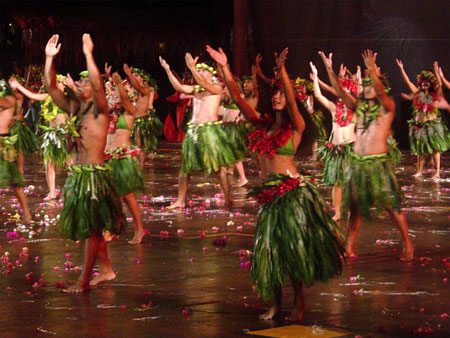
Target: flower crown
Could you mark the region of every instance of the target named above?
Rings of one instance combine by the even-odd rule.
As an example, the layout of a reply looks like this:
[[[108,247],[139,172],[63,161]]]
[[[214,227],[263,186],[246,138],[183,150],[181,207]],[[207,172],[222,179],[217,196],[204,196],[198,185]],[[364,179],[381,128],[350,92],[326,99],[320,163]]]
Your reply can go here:
[[[242,77],[242,81],[251,80],[253,80],[253,76],[251,75],[245,75],[243,76]]]
[[[391,88],[386,76],[379,76],[380,80],[382,83],[384,87],[384,91],[386,94],[390,94],[392,88]],[[369,77],[365,77],[362,81],[363,88],[364,87],[366,87],[372,85],[372,79]]]
[[[0,97],[5,98],[3,97],[10,96],[14,96],[13,90],[12,89],[6,80],[2,79],[0,81]]]
[[[80,80],[82,80],[87,77],[88,77],[88,72],[89,71],[85,70],[81,72],[80,71],[79,76]]]
[[[417,82],[417,86],[420,86],[422,82],[427,81],[431,83],[433,91],[435,91],[436,93],[437,88],[439,85],[435,76],[431,71],[423,70],[421,73],[416,76]]]
[[[197,63],[195,66],[197,70],[198,70],[202,69],[207,71],[211,73],[212,75],[216,75],[217,72],[216,71],[213,67],[210,66],[205,63]]]
[[[154,88],[156,92],[157,91],[158,91],[157,81],[148,74],[145,70],[137,68],[133,68],[132,71],[133,74],[137,74],[141,76],[144,82],[146,82],[149,86]]]
[[[301,79],[300,77],[297,77],[295,81],[294,80],[290,80],[291,83],[293,87],[295,93],[295,97],[301,102],[302,102],[306,101],[307,97],[307,95],[311,94],[313,91],[313,84],[309,81],[305,79]],[[272,94],[281,89],[282,89],[282,85],[281,80],[280,78],[276,78],[271,80],[271,84],[270,85]]]

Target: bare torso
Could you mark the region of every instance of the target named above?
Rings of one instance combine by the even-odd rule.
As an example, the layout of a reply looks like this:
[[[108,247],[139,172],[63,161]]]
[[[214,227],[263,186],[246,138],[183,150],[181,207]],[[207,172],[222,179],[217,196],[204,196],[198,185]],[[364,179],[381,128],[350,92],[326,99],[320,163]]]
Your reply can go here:
[[[224,108],[223,121],[226,122],[237,122],[241,120],[242,120],[242,116],[240,115],[240,111],[235,109]]]
[[[134,116],[124,113],[124,117],[127,123],[129,130],[121,129],[117,129],[112,133],[108,133],[107,137],[107,141],[105,151],[109,151],[121,146],[131,146],[131,132],[134,120]]]
[[[204,91],[200,93],[195,93],[193,99],[193,111],[192,118],[190,122],[194,124],[206,123],[207,122],[218,121],[218,115],[217,111],[221,100],[221,95],[216,95],[211,93],[207,91]]]
[[[354,146],[354,152],[358,155],[362,156],[367,155],[374,155],[386,153],[388,152],[387,138],[391,130],[391,125],[394,116],[394,112],[387,112],[384,107],[380,105],[378,118],[370,123],[366,131],[363,126],[363,119],[360,117],[357,118],[357,123],[356,138]],[[374,104],[374,101],[369,101],[369,108]]]
[[[12,107],[5,109],[0,108],[0,134],[9,134],[9,126],[14,114],[15,110],[15,106],[12,106]],[[9,97],[13,100],[14,100],[12,96]]]
[[[333,144],[345,144],[354,142],[356,138],[355,130],[355,126],[356,118],[354,118],[354,122],[349,124],[349,125],[342,127],[338,124],[334,122],[333,121],[333,125],[332,134],[333,134],[332,141]]]
[[[136,118],[147,116],[149,112],[148,113],[149,103],[149,95],[145,95],[139,94],[139,95],[136,102]]]
[[[49,125],[51,128],[55,128],[60,125],[64,124],[68,118],[68,114],[57,114],[55,118],[54,119],[50,121]]]

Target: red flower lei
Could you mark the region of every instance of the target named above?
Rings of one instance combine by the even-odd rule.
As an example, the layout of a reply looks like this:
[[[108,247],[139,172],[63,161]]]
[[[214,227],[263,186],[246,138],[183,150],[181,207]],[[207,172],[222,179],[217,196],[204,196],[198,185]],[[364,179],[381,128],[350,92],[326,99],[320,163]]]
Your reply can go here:
[[[269,203],[277,197],[282,195],[289,191],[298,186],[300,182],[299,178],[291,177],[287,177],[284,181],[277,185],[272,186],[267,188],[263,188],[260,193],[254,195],[254,197],[258,203],[262,204]]]
[[[261,155],[265,155],[270,158],[274,156],[278,148],[282,147],[288,142],[292,135],[292,128],[291,124],[285,124],[278,129],[273,135],[267,136],[265,129],[257,129],[250,133],[248,135],[249,144],[248,147],[250,151],[259,153]],[[266,127],[270,122],[271,121],[265,122]]]
[[[419,113],[429,114],[433,112],[435,109],[435,101],[437,100],[437,96],[435,92],[431,92],[426,96],[428,97],[424,97],[424,93],[422,96],[421,93],[423,92],[419,92],[414,95],[413,102],[413,109],[416,114]]]
[[[140,148],[134,145],[130,145],[132,146],[122,146],[114,149],[107,152],[105,152],[105,160],[107,161],[111,159],[119,159],[135,157],[139,156]]]
[[[336,123],[341,127],[343,127],[348,126],[351,122],[352,124],[353,115],[353,111],[349,109],[349,108],[345,106],[342,100],[339,100],[336,105],[336,111],[332,120]]]
[[[357,84],[350,79],[342,79],[344,80],[340,80],[340,85],[351,93],[355,95],[359,94],[358,93],[358,88]]]
[[[121,113],[122,108],[120,104],[116,104],[115,106],[111,107],[110,106],[109,117],[109,126],[108,133],[114,133],[116,130],[116,125],[118,121],[119,116]]]

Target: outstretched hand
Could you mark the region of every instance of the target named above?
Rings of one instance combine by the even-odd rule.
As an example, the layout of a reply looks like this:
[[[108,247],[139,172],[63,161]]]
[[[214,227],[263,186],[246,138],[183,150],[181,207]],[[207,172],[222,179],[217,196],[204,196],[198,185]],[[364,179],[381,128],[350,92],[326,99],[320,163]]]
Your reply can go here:
[[[401,60],[397,59],[396,58],[396,62],[399,68],[402,69],[403,69],[403,64]]]
[[[15,77],[11,77],[8,81],[9,84],[11,88],[16,89],[17,89],[20,84],[19,83]]]
[[[111,72],[112,66],[108,66],[108,64],[109,63],[105,62],[105,73],[108,79],[109,78],[111,77]]]
[[[49,40],[45,48],[45,55],[48,56],[52,57],[58,54],[60,50],[61,46],[60,42],[58,45],[59,36],[58,34],[54,34]]]
[[[284,48],[282,52],[279,55],[276,51],[275,54],[275,62],[278,69],[280,69],[283,67],[284,67],[288,52],[288,47]]]
[[[115,85],[117,86],[118,84],[122,82],[122,79],[118,72],[114,72],[112,77]]]
[[[373,51],[368,49],[362,53],[362,55],[363,59],[366,66],[369,70],[375,69],[377,71],[376,61],[377,53],[373,53]]]
[[[347,72],[347,68],[344,66],[345,65],[341,63],[340,67],[339,76],[341,79],[345,78],[346,72]]]
[[[206,50],[214,61],[216,61],[217,64],[222,67],[226,67],[228,62],[227,59],[228,58],[220,46],[218,50],[213,49],[211,46],[207,45],[206,48]]]
[[[159,60],[161,65],[163,69],[167,71],[167,72],[170,71],[170,67],[168,63],[160,56],[159,55]]]
[[[187,52],[185,55],[185,60],[187,67],[191,70],[195,69],[196,64],[199,57],[198,56],[194,59],[191,54]]]
[[[313,81],[314,77],[316,77],[318,73],[316,66],[311,62],[310,63],[310,67],[312,71],[311,75],[310,73],[310,77]]]
[[[333,53],[329,53],[328,59],[323,52],[324,51],[319,51],[318,53],[321,57],[327,69],[332,69],[332,59]]]
[[[93,49],[94,45],[90,36],[90,34],[85,33],[82,38],[83,46],[83,52],[85,56],[92,56]]]
[[[126,63],[124,63],[123,68],[124,71],[126,75],[131,76],[132,74],[132,70],[133,68],[128,66]]]
[[[71,73],[67,73],[66,77],[65,82],[67,85],[68,86],[73,89],[75,88],[75,84],[73,79],[70,74]]]

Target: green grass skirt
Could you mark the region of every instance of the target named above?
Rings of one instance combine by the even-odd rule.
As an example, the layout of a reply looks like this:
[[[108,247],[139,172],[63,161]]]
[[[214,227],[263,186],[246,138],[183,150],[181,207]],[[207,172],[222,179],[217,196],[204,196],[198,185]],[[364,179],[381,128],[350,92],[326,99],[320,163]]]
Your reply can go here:
[[[340,145],[333,145],[328,142],[319,142],[319,146],[317,150],[317,158],[325,163],[323,174],[323,183],[329,186],[333,186],[337,183],[340,187],[345,183],[345,172],[348,167],[349,163],[349,157],[352,152],[353,143],[348,143]]]
[[[240,123],[224,122],[222,125],[222,127],[229,140],[233,144],[237,158],[240,160],[248,153],[248,139],[247,134],[248,136],[249,129],[246,121],[241,121]]]
[[[450,133],[444,122],[440,117],[435,119],[424,122],[419,122],[412,120],[407,121],[410,125],[409,134],[410,147],[414,155],[429,155],[437,152],[442,153],[446,151],[450,148]]]
[[[38,153],[39,149],[39,141],[37,137],[33,132],[27,125],[24,120],[14,120],[14,124],[13,124],[10,129],[11,136],[18,135],[18,139],[14,146],[19,154],[30,155]]]
[[[346,182],[343,187],[343,193],[341,209],[342,214],[345,216],[353,204],[358,209],[361,216],[367,219],[386,209],[391,209],[401,212],[401,192],[393,169],[391,160],[388,154],[360,156],[353,154],[350,157],[350,167],[346,175]],[[375,207],[375,211],[371,211],[371,207]]]
[[[0,136],[0,188],[15,187],[24,187],[24,181],[22,173],[19,171],[18,166],[16,161],[17,157],[17,151],[13,145],[17,142],[18,136]]]
[[[65,168],[70,155],[67,150],[68,146],[68,141],[67,134],[62,127],[54,128],[47,128],[47,126],[45,130],[40,137],[41,145],[41,152],[42,150],[44,164],[50,161],[56,166],[61,168]]]
[[[107,230],[113,234],[118,234],[126,227],[126,221],[122,209],[121,201],[113,187],[111,176],[110,177],[111,169],[106,165],[100,165],[91,164],[87,165],[72,165],[69,169],[69,175],[66,180],[63,192],[64,205],[58,225],[58,231],[65,236],[75,241],[89,237],[94,232],[101,234],[103,230]]]
[[[107,161],[107,164],[112,168],[112,174],[111,174],[114,187],[119,196],[122,197],[129,193],[140,191],[144,192],[144,182],[142,172],[140,168],[136,157],[128,157],[121,159],[112,159]]]
[[[188,129],[182,145],[182,157],[181,174],[186,174],[195,171],[201,171],[207,174],[218,171],[220,167],[230,167],[237,161],[238,155],[231,141],[221,127],[222,121],[216,121],[199,124],[188,123]]]
[[[154,110],[150,110],[148,115],[143,117],[136,118],[134,122],[131,137],[134,143],[137,133],[139,136],[141,144],[140,148],[145,154],[149,154],[156,151],[157,143],[157,137],[163,134],[163,125],[161,121],[157,115],[156,115]]]
[[[394,164],[399,164],[401,161],[401,152],[398,147],[398,145],[396,141],[392,135],[389,135],[387,139],[388,149],[388,154]]]
[[[341,273],[342,269],[341,257],[345,250],[336,236],[339,232],[338,226],[331,218],[328,207],[314,185],[305,179],[302,183],[291,190],[277,197],[270,202],[260,205],[254,240],[253,256],[251,262],[251,280],[256,285],[258,293],[266,300],[273,298],[275,288],[283,285],[287,277],[303,282],[309,287],[316,281],[326,281],[330,278]],[[289,176],[273,173],[261,188],[277,185]]]

